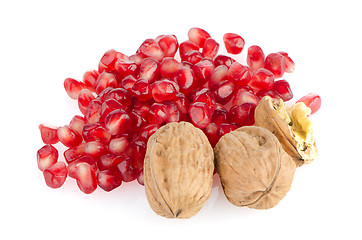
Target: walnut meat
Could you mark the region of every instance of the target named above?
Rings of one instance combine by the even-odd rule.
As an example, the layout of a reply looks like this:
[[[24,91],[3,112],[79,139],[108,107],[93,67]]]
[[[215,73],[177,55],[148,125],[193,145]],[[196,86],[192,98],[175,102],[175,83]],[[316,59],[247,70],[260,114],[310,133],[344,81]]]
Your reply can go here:
[[[178,123],[174,122],[166,125],[157,130],[150,138],[147,144],[147,149],[144,164],[144,182],[147,199],[153,211],[162,216],[169,218],[188,218],[198,213],[211,194],[212,186],[212,181],[214,166],[213,162],[214,158],[213,150],[206,136],[201,130],[186,122]]]
[[[296,167],[295,163],[289,155],[284,151],[277,138],[270,132],[264,128],[253,126],[242,127],[223,136],[216,145],[214,150],[215,154],[215,166],[220,178],[224,192],[228,200],[233,204],[237,206],[245,206],[258,209],[267,209],[276,206],[289,190],[292,183]]]

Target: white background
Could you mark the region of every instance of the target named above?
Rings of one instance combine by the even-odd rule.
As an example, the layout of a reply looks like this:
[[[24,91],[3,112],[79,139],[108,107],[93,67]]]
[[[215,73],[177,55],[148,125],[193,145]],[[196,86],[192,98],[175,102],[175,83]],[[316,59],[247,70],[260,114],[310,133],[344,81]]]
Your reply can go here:
[[[231,239],[331,239],[361,239],[361,190],[362,186],[361,127],[361,43],[361,15],[359,1],[158,1],[1,1],[0,8],[1,130],[0,217],[0,239],[138,239],[152,237],[163,239]],[[297,169],[291,190],[278,206],[266,211],[235,207],[227,201],[216,177],[211,197],[198,214],[187,220],[172,220],[163,218],[155,214],[148,205],[143,187],[134,182],[124,184],[113,192],[107,193],[98,188],[92,195],[86,195],[79,191],[73,179],[68,179],[63,187],[56,190],[48,188],[36,164],[36,152],[42,145],[38,125],[44,122],[59,125],[66,125],[74,115],[79,113],[76,102],[69,99],[63,88],[63,82],[66,77],[81,78],[86,70],[96,68],[99,60],[105,51],[112,48],[129,55],[133,54],[145,38],[153,38],[161,34],[175,34],[180,42],[186,40],[188,29],[195,26],[204,28],[221,44],[220,51],[223,52],[222,37],[225,32],[236,32],[245,38],[246,47],[256,44],[262,47],[265,52],[287,51],[296,63],[296,72],[284,76],[290,83],[296,99],[310,92],[316,92],[322,96],[322,109],[312,117],[320,155],[314,163]],[[245,63],[245,51],[235,59]]]

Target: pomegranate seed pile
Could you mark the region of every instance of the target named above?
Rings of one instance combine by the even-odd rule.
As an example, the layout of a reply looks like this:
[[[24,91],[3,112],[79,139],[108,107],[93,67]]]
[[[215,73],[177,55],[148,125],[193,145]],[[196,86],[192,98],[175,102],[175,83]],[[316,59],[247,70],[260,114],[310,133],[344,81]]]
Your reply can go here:
[[[205,30],[198,28],[191,28],[188,33],[188,40],[179,44],[175,35],[161,35],[153,39],[146,39],[139,47],[134,55],[128,56],[113,49],[107,51],[99,61],[98,69],[85,72],[81,81],[70,78],[65,79],[64,86],[69,97],[77,101],[81,115],[77,115],[65,126],[56,127],[43,124],[39,126],[42,139],[45,144],[37,153],[38,168],[43,172],[46,184],[52,188],[60,188],[68,176],[75,179],[80,190],[87,194],[94,192],[98,186],[107,192],[119,187],[124,182],[136,180],[143,185],[143,164],[148,138],[161,126],[170,122],[188,121],[205,132],[213,147],[221,136],[239,127],[254,124],[254,111],[260,99],[267,95],[273,98],[285,101],[292,99],[293,94],[289,84],[286,80],[279,79],[286,73],[291,73],[294,69],[294,63],[287,53],[283,52],[270,53],[267,57],[259,46],[250,46],[247,50],[247,67],[229,56],[218,54],[219,44]],[[222,39],[228,54],[240,54],[245,44],[243,37],[233,33],[226,33]],[[320,108],[320,97],[315,94],[308,94],[299,100],[312,109],[312,114]],[[59,142],[69,148],[63,153],[65,161],[58,161],[58,151],[53,145]]]

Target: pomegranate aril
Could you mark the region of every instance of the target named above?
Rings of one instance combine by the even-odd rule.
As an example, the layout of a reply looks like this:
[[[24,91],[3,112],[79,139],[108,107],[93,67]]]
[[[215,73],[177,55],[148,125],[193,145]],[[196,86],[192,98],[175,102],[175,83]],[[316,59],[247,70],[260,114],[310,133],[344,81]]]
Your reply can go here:
[[[197,50],[193,50],[188,52],[180,59],[183,61],[190,62],[188,63],[195,64],[201,61],[204,57],[201,52],[200,52]]]
[[[274,77],[273,73],[263,68],[259,68],[261,69],[256,70],[250,80],[249,85],[251,87],[258,90],[265,89],[272,90],[273,88],[274,81],[275,77]]]
[[[42,141],[46,144],[55,144],[60,141],[59,140],[57,134],[57,128],[58,127],[45,124],[41,124],[40,123],[39,128],[41,135]]]
[[[218,52],[219,48],[219,43],[217,43],[214,39],[210,38],[206,39],[203,47],[202,54],[204,57],[214,59]]]
[[[207,59],[205,59],[197,63],[192,67],[196,81],[196,86],[198,87],[202,87],[208,82],[215,67],[214,66],[213,62]]]
[[[116,88],[107,93],[106,99],[113,99],[117,101],[122,104],[122,105],[126,107],[130,105],[132,102],[131,96],[127,90],[123,88]]]
[[[114,99],[108,99],[104,101],[102,105],[102,112],[101,117],[102,121],[104,121],[108,114],[113,111],[116,110],[121,109],[125,110],[126,108],[120,103]]]
[[[210,89],[215,85],[223,81],[223,80],[227,80],[228,70],[228,68],[224,65],[220,65],[218,66],[212,70],[210,77],[210,79],[208,83],[208,85]]]
[[[241,126],[249,126],[254,124],[254,114],[256,106],[255,104],[251,103],[243,103],[243,104],[232,107],[229,112],[230,113],[231,121]]]
[[[71,162],[67,165],[68,175],[68,176],[72,178],[76,178],[76,170],[77,166],[81,163],[87,163],[93,167],[94,171],[98,171],[98,168],[96,162],[92,157],[88,156],[83,156]]]
[[[305,105],[311,109],[311,114],[313,114],[319,110],[321,106],[321,97],[317,94],[313,93],[309,93],[298,100],[297,103],[299,102],[303,102]]]
[[[193,102],[201,102],[205,103],[208,108],[209,114],[212,115],[214,111],[216,106],[216,102],[214,97],[213,95],[208,88],[204,88],[196,92],[193,98]]]
[[[211,123],[204,129],[203,130],[209,141],[212,147],[214,148],[219,139],[218,130],[218,125],[215,123]]]
[[[164,53],[164,56],[167,57],[174,57],[174,56],[178,49],[178,42],[176,36],[172,35],[163,35],[163,36],[158,39],[157,38],[157,43]]]
[[[199,48],[203,48],[206,40],[207,39],[211,37],[209,33],[202,29],[201,28],[193,27],[188,32],[188,37],[190,41],[196,44]]]
[[[130,75],[129,75],[125,77],[124,77],[121,82],[120,86],[125,89],[129,92],[131,92],[131,90],[134,85],[137,81],[137,80],[134,76]]]
[[[223,37],[223,41],[225,45],[227,52],[233,54],[239,54],[243,50],[245,43],[244,39],[240,36],[234,33],[225,33]]]
[[[108,132],[112,135],[120,134],[124,132],[131,127],[132,123],[130,117],[127,112],[121,109],[117,109],[119,110],[115,110],[110,113],[109,113],[105,119],[105,126]]]
[[[155,41],[154,39],[146,39],[137,50],[137,53],[141,53],[146,56],[149,57],[151,57],[159,61],[161,61],[165,55],[163,51]]]
[[[109,154],[104,154],[106,155],[102,155],[97,161],[97,165],[100,171],[111,169],[118,165],[119,163],[123,161],[126,157],[125,155]]]
[[[141,138],[137,138],[131,142],[127,151],[129,158],[127,161],[129,161],[135,168],[139,170],[143,169],[144,159],[146,153],[147,143],[145,139]]]
[[[102,112],[102,102],[96,99],[90,102],[85,112],[85,118],[88,123],[96,123],[100,121],[101,120]]]
[[[65,159],[68,164],[84,156],[84,143],[79,144],[81,145],[71,148],[67,149],[63,154]]]
[[[132,164],[132,160],[129,158],[127,158],[117,165],[116,169],[117,173],[121,178],[124,182],[129,182],[134,180],[137,178],[139,170]]]
[[[280,96],[280,98],[284,101],[288,101],[292,99],[293,98],[293,94],[290,87],[289,83],[285,80],[279,80],[274,82],[273,89],[276,94]]]
[[[265,58],[264,67],[266,69],[273,73],[273,75],[276,77],[274,78],[278,78],[282,77],[285,71],[286,65],[284,56],[278,53],[272,53],[266,56],[268,57]]]
[[[285,72],[290,73],[294,72],[295,68],[295,65],[293,61],[289,56],[288,53],[284,52],[277,52],[280,54],[284,57],[285,61]]]
[[[254,45],[248,48],[247,60],[247,63],[250,68],[255,71],[256,70],[264,67],[264,62],[265,56],[263,51],[259,46],[255,45]]]
[[[150,107],[148,115],[148,122],[151,124],[160,124],[164,123],[167,119],[168,117],[168,113],[167,109],[165,105],[161,103],[155,103]]]
[[[225,104],[229,102],[233,96],[234,90],[234,86],[233,82],[229,81],[230,80],[225,80],[214,86],[213,87],[211,91],[215,98],[215,101],[221,104]]]
[[[199,48],[196,44],[189,40],[182,42],[179,47],[179,51],[181,59],[183,59],[186,54],[187,53],[194,50],[199,50]]]
[[[147,124],[147,122],[144,117],[140,115],[140,114],[133,110],[129,113],[132,123],[132,130],[138,132],[141,128]]]
[[[235,61],[234,59],[228,56],[223,55],[220,54],[214,59],[214,63],[215,67],[222,65],[226,66],[227,68],[231,68],[230,67]]]
[[[144,57],[145,58],[147,57],[141,53],[136,53],[136,54],[129,56],[129,60],[135,62],[137,66],[140,66],[142,61],[143,61]]]
[[[197,127],[201,129],[202,129],[208,126],[210,123],[212,119],[212,114],[207,104],[203,102],[195,102],[191,104],[189,108],[189,115],[192,123]]]
[[[98,78],[99,74],[97,70],[88,70],[90,71],[86,71],[83,76],[83,82],[86,88],[91,91],[94,92],[95,92],[96,82]]]
[[[159,128],[159,125],[155,124],[150,124],[144,127],[140,130],[139,135],[140,139],[142,139],[146,141],[148,140],[150,136],[156,132]]]
[[[80,91],[85,88],[85,86],[83,82],[80,82],[72,78],[66,78],[64,82],[64,86],[65,90],[70,98],[77,100]]]
[[[230,122],[230,118],[229,113],[222,105],[218,104],[216,104],[216,107],[214,112],[212,116],[212,122],[218,124],[224,123],[228,123]]]
[[[144,79],[140,79],[134,84],[131,90],[133,95],[139,100],[141,101],[145,101],[151,99],[152,97],[152,90],[148,80]]]
[[[89,194],[95,191],[97,187],[97,179],[96,174],[94,170],[91,165],[85,162],[80,162],[82,163],[77,164],[76,168],[75,177],[77,181],[77,184],[79,188],[83,193],[88,194]]]
[[[117,80],[114,74],[106,72],[102,72],[98,77],[96,83],[96,93],[99,94],[105,89],[109,87],[116,88],[118,84],[117,81]]]
[[[139,174],[137,178],[137,182],[141,185],[144,186],[144,178],[143,169],[140,173],[139,171]]]
[[[58,159],[58,150],[51,145],[49,144],[48,144],[44,146],[37,151],[37,160],[38,168],[42,171],[43,171],[56,163]]]
[[[172,101],[177,107],[180,113],[180,120],[183,121],[187,120],[189,118],[188,114],[188,110],[190,103],[186,96],[183,93],[179,92],[178,92],[175,97]]]
[[[182,64],[175,59],[171,57],[165,57],[160,64],[160,74],[164,77],[172,78],[182,67]]]
[[[89,123],[85,125],[84,125],[82,134],[84,139],[86,142],[95,141],[99,141],[103,143],[107,143],[109,142],[111,138],[111,134],[104,128],[98,123]]]
[[[250,82],[251,78],[251,74],[249,70],[246,66],[244,66],[237,62],[234,62],[230,67],[228,71],[228,79],[238,86],[244,86],[248,84]]]
[[[122,137],[115,138],[110,141],[108,148],[110,153],[115,154],[119,154],[123,153],[127,150],[129,143],[128,139],[124,136],[120,136]]]
[[[97,176],[97,178],[98,186],[104,190],[104,191],[109,192],[118,187],[122,184],[122,180],[118,177],[114,171],[110,170],[103,170],[105,171],[100,171]]]
[[[232,103],[233,106],[238,105],[245,103],[252,103],[256,105],[258,104],[260,100],[254,93],[250,91],[246,88],[242,87],[243,88],[239,88],[235,93]]]
[[[101,142],[97,141],[93,141],[91,142],[87,142],[84,146],[84,154],[85,154],[95,159],[96,159],[103,155],[107,153],[107,147]]]
[[[67,147],[74,147],[78,145],[82,142],[82,136],[73,130],[68,126],[66,125],[67,126],[59,127],[57,130],[57,135],[60,142]]]
[[[134,61],[130,60],[117,60],[115,64],[115,70],[117,71],[121,78],[128,75],[136,75],[137,71],[138,71],[138,67],[136,63]]]
[[[223,123],[219,125],[218,138],[220,138],[224,135],[228,133],[237,129],[238,127],[237,125],[228,123]]]
[[[272,90],[264,89],[259,91],[256,94],[256,96],[260,99],[261,99],[266,96],[268,96],[274,99],[279,100],[280,98],[280,96],[273,91]]]
[[[143,101],[135,100],[133,103],[133,110],[131,110],[135,112],[145,119],[147,119],[148,114],[150,106],[154,103],[153,99],[151,99],[147,101]]]
[[[102,102],[104,102],[106,100],[108,93],[114,89],[113,87],[108,87],[104,89],[96,98],[96,100],[98,100]]]
[[[172,100],[175,96],[177,92],[176,87],[175,89],[174,83],[169,80],[165,79],[161,79],[161,80],[155,82],[151,85],[152,89],[152,93],[153,99],[157,102],[161,102],[167,100]]]
[[[95,99],[95,98],[92,92],[88,89],[84,89],[80,91],[78,97],[78,106],[80,110],[83,114],[85,114],[90,102]]]
[[[105,53],[100,60],[99,65],[99,71],[100,73],[106,70],[113,70],[114,68],[114,63],[116,62],[117,58],[117,51],[113,49],[111,49],[106,52]]]
[[[166,106],[167,112],[167,116],[166,123],[173,122],[179,122],[181,118],[180,113],[177,106],[174,102],[170,101],[163,101],[165,102],[161,102]]]
[[[69,124],[70,128],[72,129],[79,134],[82,135],[83,128],[86,123],[86,121],[83,117],[79,115],[75,115],[72,119]]]
[[[193,70],[187,67],[182,67],[176,74],[173,79],[178,85],[180,89],[179,91],[182,93],[187,94],[196,89],[196,82]]]
[[[64,162],[57,162],[48,168],[43,171],[44,178],[47,186],[51,187],[52,188],[57,188],[61,187],[64,183],[67,177],[67,170],[66,166]]]

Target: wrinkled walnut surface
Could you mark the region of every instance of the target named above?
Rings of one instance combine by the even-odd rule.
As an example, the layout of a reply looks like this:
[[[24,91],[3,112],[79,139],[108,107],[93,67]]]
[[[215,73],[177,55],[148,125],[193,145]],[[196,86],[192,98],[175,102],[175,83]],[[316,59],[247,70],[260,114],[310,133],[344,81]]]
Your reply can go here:
[[[169,123],[158,130],[150,138],[147,144],[147,149],[144,164],[144,180],[146,195],[151,208],[159,215],[169,218],[187,218],[193,216],[200,210],[211,194],[212,184],[212,179],[214,167],[213,161],[214,157],[213,150],[206,136],[201,130],[186,122],[173,123]]]
[[[290,189],[293,179],[296,166],[291,157],[284,151],[277,138],[270,132],[264,128],[253,126],[247,127],[242,127],[223,136],[215,146],[215,166],[220,178],[224,192],[228,200],[233,204],[237,206],[247,206],[251,208],[262,209],[274,208]]]

